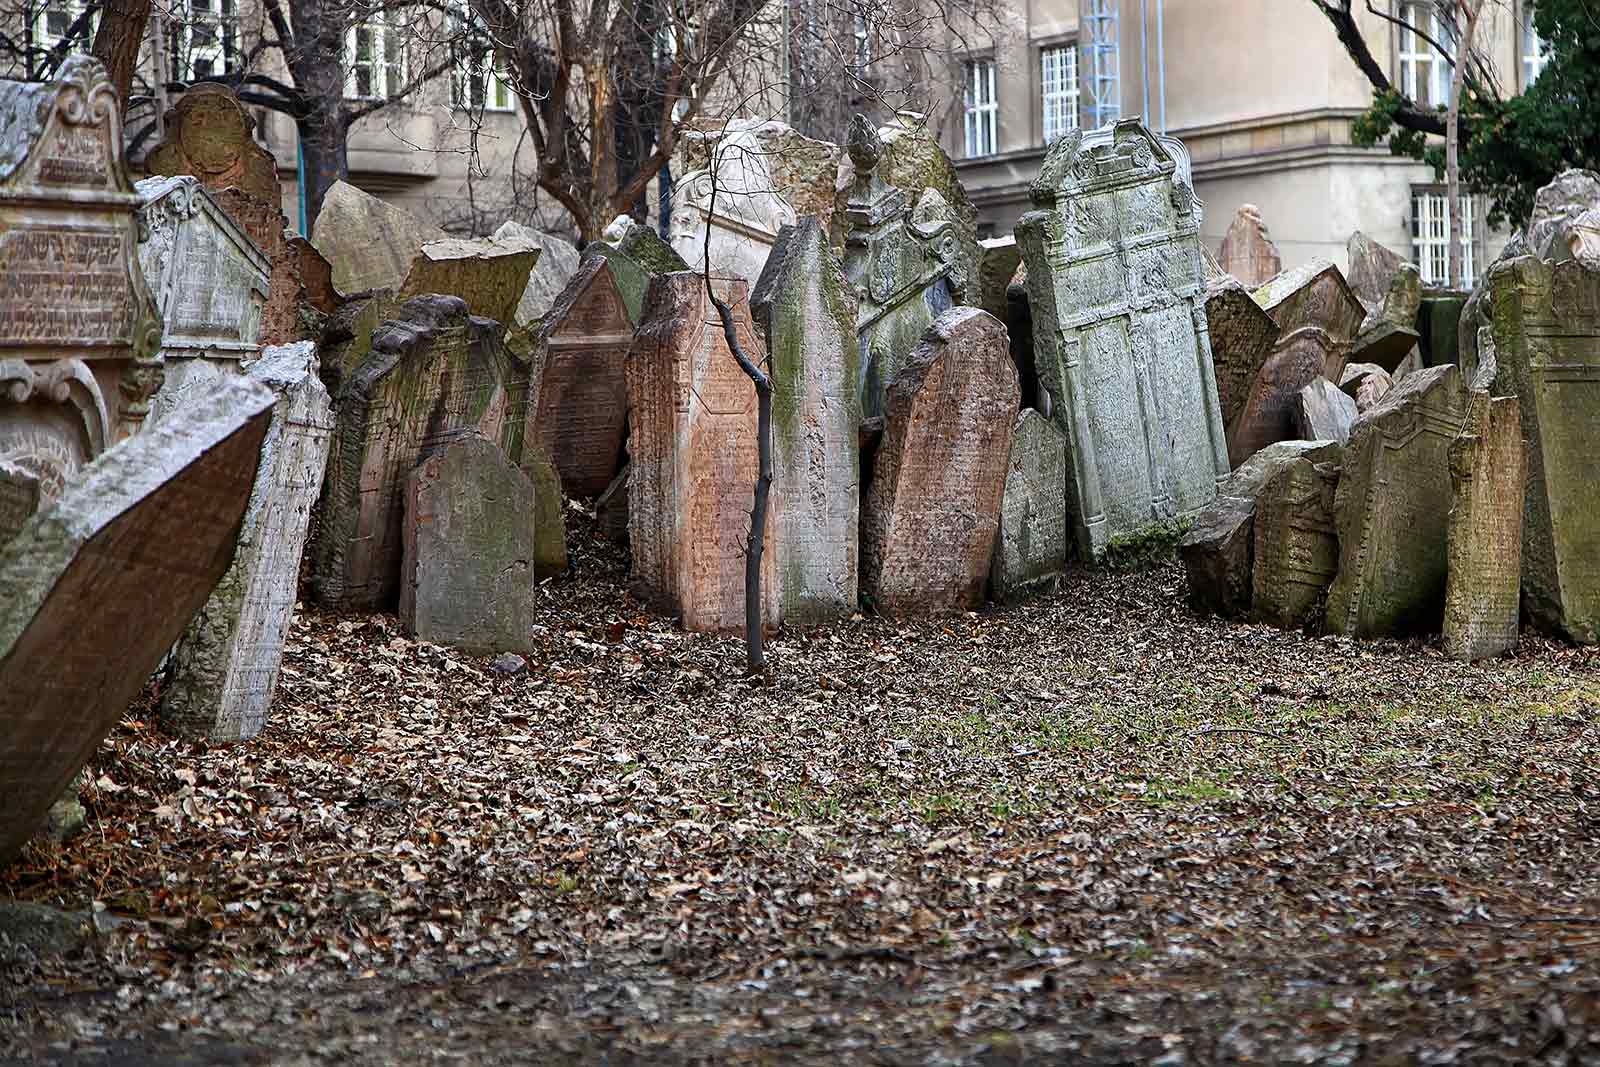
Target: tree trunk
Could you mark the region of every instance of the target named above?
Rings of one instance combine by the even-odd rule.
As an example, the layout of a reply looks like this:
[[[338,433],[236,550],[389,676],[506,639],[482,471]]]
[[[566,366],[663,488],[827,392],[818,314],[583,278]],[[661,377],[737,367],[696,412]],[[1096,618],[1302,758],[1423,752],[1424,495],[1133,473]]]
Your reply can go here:
[[[340,117],[316,113],[298,121],[297,128],[303,159],[305,188],[303,192],[306,202],[306,224],[309,231],[313,226],[327,193],[334,183],[348,176],[347,130]]]
[[[106,66],[112,83],[125,111],[141,47],[152,8],[152,0],[108,0],[102,10],[92,46],[92,54]]]
[[[1452,75],[1446,122],[1446,199],[1448,216],[1450,221],[1448,282],[1451,288],[1460,288],[1463,283],[1464,266],[1463,221],[1460,206],[1459,143],[1459,121],[1461,100],[1470,61],[1475,30],[1485,0],[1458,0],[1462,28]]]

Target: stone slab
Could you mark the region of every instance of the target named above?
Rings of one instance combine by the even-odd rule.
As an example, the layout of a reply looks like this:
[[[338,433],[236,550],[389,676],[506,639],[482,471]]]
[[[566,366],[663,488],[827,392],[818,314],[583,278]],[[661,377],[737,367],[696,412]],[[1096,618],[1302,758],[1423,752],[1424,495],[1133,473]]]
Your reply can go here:
[[[1207,283],[1205,306],[1222,420],[1225,426],[1233,424],[1243,409],[1262,366],[1272,352],[1281,332],[1276,322],[1251,298],[1249,290],[1230,275],[1220,275]]]
[[[1346,366],[1340,380],[1341,391],[1354,400],[1358,413],[1364,413],[1376,405],[1395,383],[1392,376],[1380,366],[1368,363],[1351,363]]]
[[[7,723],[6,759],[0,762],[0,863],[9,862],[137,695],[190,618],[200,608],[228,566],[251,491],[274,397],[254,383],[227,382],[179,415],[107,452],[67,488],[55,505],[36,514],[0,552],[0,720]]]
[[[1490,398],[1487,393],[1473,393],[1465,429],[1452,445],[1449,456],[1452,485],[1452,502],[1447,531],[1447,576],[1443,630],[1445,653],[1452,658],[1471,661],[1501,655],[1515,650],[1519,630],[1522,531],[1527,459],[1522,440],[1520,403],[1517,397]]]
[[[1316,258],[1296,269],[1283,272],[1256,290],[1253,296],[1285,333],[1306,326],[1317,326],[1325,330],[1336,344],[1346,344],[1355,338],[1365,320],[1366,309],[1353,292],[1336,265],[1327,259]],[[1337,373],[1330,373],[1330,380],[1337,380]]]
[[[972,610],[983,603],[999,527],[1013,428],[1020,409],[1020,389],[1002,323],[979,309],[958,306],[945,313],[934,324],[887,391],[884,435],[877,449],[862,516],[861,587],[865,596],[879,612],[897,616]]]
[[[577,248],[565,238],[508,220],[495,231],[494,238],[503,242],[515,239],[539,245],[541,252],[529,275],[523,294],[510,321],[505,325],[525,329],[536,326],[578,269],[580,258]]]
[[[1066,438],[1048,417],[1033,409],[1020,410],[1012,434],[990,577],[991,596],[999,602],[1014,599],[1026,591],[1059,577],[1065,569],[1069,541],[1066,529],[1065,486],[1069,471]]]
[[[276,164],[270,152],[254,140],[254,123],[232,90],[218,83],[197,83],[182,93],[165,114],[165,139],[147,153],[145,164],[148,174],[164,176],[193,176],[209,191],[236,188],[257,201],[276,202],[281,196]]]
[[[1318,327],[1301,327],[1285,334],[1280,338],[1258,372],[1243,406],[1228,431],[1230,461],[1234,467],[1268,444],[1295,438],[1298,434],[1296,415],[1301,391],[1314,380],[1322,379],[1334,345],[1326,332]]]
[[[978,305],[1001,321],[1007,321],[1008,309],[1008,290],[1021,264],[1021,252],[1013,235],[980,240],[979,292]]]
[[[628,489],[629,467],[625,465],[595,503],[596,529],[608,541],[617,545],[626,545],[628,541]]]
[[[1406,262],[1402,257],[1358,229],[1348,238],[1346,248],[1349,267],[1345,274],[1349,286],[1369,312],[1381,309],[1396,274]]]
[[[1350,428],[1359,414],[1356,401],[1323,377],[1319,376],[1302,389],[1296,400],[1295,425],[1298,437],[1308,441],[1331,440],[1343,445],[1347,442]]]
[[[313,510],[323,482],[334,421],[329,397],[318,376],[316,347],[307,341],[268,349],[245,372],[246,379],[269,388],[276,399],[232,563],[198,614],[190,621],[168,661],[158,712],[164,726],[181,735],[230,742],[248,740],[263,729],[279,676],[283,647],[295,606],[302,556]]]
[[[329,189],[312,228],[311,243],[332,266],[332,283],[341,294],[350,295],[382,287],[399,292],[419,251],[425,244],[447,237],[438,227],[425,223],[408,212],[368,194],[345,181],[338,181]]]
[[[497,238],[447,238],[426,243],[415,253],[398,295],[399,301],[430,293],[458,296],[464,300],[472,314],[494,320],[506,327],[511,327],[530,278],[541,254],[541,246],[531,241],[515,237]]]
[[[608,225],[600,240],[589,245],[584,252],[593,251],[610,259],[612,275],[630,318],[636,324],[641,321],[650,284],[655,275],[688,270],[688,265],[678,253],[660,237],[652,227],[626,215],[620,215]]]
[[[1259,209],[1254,204],[1244,204],[1238,210],[1223,238],[1217,257],[1221,269],[1251,288],[1264,284],[1282,271],[1281,255],[1269,235]]]
[[[291,229],[277,200],[256,200],[238,189],[229,188],[211,192],[214,199],[249,235],[271,262],[270,290],[263,316],[259,339],[263,345],[277,345],[316,339],[326,319],[334,312],[342,299],[334,287],[332,268],[327,259],[302,236]]]
[[[1339,561],[1339,544],[1333,515],[1340,470],[1341,451],[1336,443],[1324,442],[1310,448],[1271,474],[1263,486],[1256,506],[1254,556],[1251,571],[1251,620],[1287,629],[1298,627],[1314,616],[1336,574]]]
[[[1412,328],[1399,326],[1384,320],[1379,320],[1359,334],[1350,345],[1349,356],[1350,361],[1376,365],[1392,373],[1417,346],[1420,340],[1420,334]]]

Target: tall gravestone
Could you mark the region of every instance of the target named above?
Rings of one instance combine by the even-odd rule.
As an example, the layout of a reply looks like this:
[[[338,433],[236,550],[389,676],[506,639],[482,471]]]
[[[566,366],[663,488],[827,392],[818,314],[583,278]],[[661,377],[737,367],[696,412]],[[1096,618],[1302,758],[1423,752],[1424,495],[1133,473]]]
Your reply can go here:
[[[102,452],[142,427],[163,378],[160,316],[137,260],[137,214],[140,202],[123,164],[121,107],[101,65],[85,56],[66,58],[55,81],[44,83],[0,81],[0,458],[38,480],[41,501],[56,500],[68,479]]]
[[[164,725],[179,733],[228,742],[248,740],[264,727],[281,668],[283,646],[294,611],[302,555],[314,506],[322,486],[334,422],[329,397],[317,374],[317,351],[310,341],[266,349],[244,374],[247,379],[271,389],[275,399],[270,425],[261,448],[258,471],[230,567],[174,648],[162,690],[159,714]]]
[[[1454,366],[1423,369],[1403,379],[1353,425],[1345,454],[1334,507],[1339,551],[1338,573],[1328,592],[1327,623],[1331,631],[1349,636],[1370,637],[1432,631],[1439,625],[1445,592],[1447,520],[1452,500],[1448,450],[1462,429],[1466,414],[1466,393]]]
[[[819,218],[808,216],[782,230],[751,300],[754,319],[764,335],[775,390],[773,402],[773,499],[780,606],[784,620],[800,624],[826,621],[852,612],[857,604],[860,472],[858,431],[860,420],[854,299]]]
[[[1307,446],[1290,462],[1272,473],[1263,486],[1256,507],[1254,557],[1251,570],[1251,620],[1285,628],[1300,626],[1313,614],[1335,577],[1339,561],[1339,546],[1333,509],[1340,475],[1341,452],[1337,443],[1319,442]]]
[[[1220,411],[1224,426],[1231,426],[1240,415],[1263,364],[1272,352],[1281,332],[1279,327],[1251,297],[1249,291],[1230,275],[1223,274],[1208,280],[1205,296],[1205,306],[1218,391]]]
[[[844,264],[847,278],[861,293],[857,324],[860,351],[858,388],[864,417],[882,416],[885,391],[929,325],[954,303],[954,293],[966,287],[959,229],[948,210],[939,210],[939,201],[930,201],[925,222],[914,217],[916,207],[905,190],[884,183],[877,168],[885,149],[877,131],[859,114],[852,122],[848,147],[854,175],[846,210],[847,233]]]
[[[734,359],[700,273],[682,271],[657,275],[651,282],[644,313],[625,363],[631,415],[628,522],[634,585],[641,597],[681,616],[685,629],[704,632],[742,632],[745,625],[745,561],[753,491],[758,472],[757,405],[754,385]],[[743,279],[714,279],[717,294],[734,312],[736,335],[744,352],[759,364],[763,351],[751,318]],[[766,625],[776,625],[780,618],[774,562],[779,552],[770,511],[762,564],[762,615]]]
[[[1034,409],[1022,409],[1018,415],[1012,433],[990,579],[991,593],[996,600],[1010,600],[1025,590],[1057,578],[1065,569],[1067,550],[1065,487],[1069,469],[1065,436],[1049,419]]]
[[[431,295],[414,298],[375,331],[369,356],[342,385],[336,404],[338,418],[312,552],[312,588],[321,604],[336,610],[390,611],[398,601],[404,488],[406,478],[422,459],[464,433],[475,431],[499,443],[512,413],[521,411],[518,384],[497,323],[469,315],[465,303],[457,297]]]
[[[1447,534],[1447,578],[1443,632],[1445,652],[1455,659],[1474,660],[1500,655],[1515,649],[1518,636],[1523,511],[1526,475],[1519,402],[1516,397],[1491,398],[1482,392],[1471,395],[1468,419],[1463,432],[1451,446],[1449,457],[1452,486],[1452,501]]]
[[[861,587],[878,610],[892,616],[971,610],[983,603],[999,526],[1013,429],[1020,407],[1020,389],[1003,325],[981,309],[958,306],[936,320],[888,389],[883,438],[876,453],[862,518]]]
[[[97,458],[51,507],[38,512],[0,552],[0,721],[6,724],[6,758],[0,761],[0,865],[11,860],[112,728],[227,568],[256,475],[258,457],[274,399],[270,391],[245,381],[222,382],[172,418]]]
[[[1196,209],[1189,187],[1176,179],[1176,163],[1163,144],[1136,120],[1117,122],[1110,141],[1083,151],[1077,131],[1053,143],[1031,191],[1037,208],[1018,222],[1034,324],[1034,351],[1042,384],[1052,397],[1053,416],[1067,435],[1073,466],[1068,495],[1073,532],[1085,557],[1098,558],[1112,539],[1140,535],[1163,523],[1194,515],[1211,501],[1230,469],[1209,340]]]
[[[1263,284],[1282,271],[1282,262],[1280,252],[1270,238],[1259,209],[1254,204],[1244,204],[1239,208],[1222,241],[1217,258],[1221,268],[1247,286],[1254,287]]]

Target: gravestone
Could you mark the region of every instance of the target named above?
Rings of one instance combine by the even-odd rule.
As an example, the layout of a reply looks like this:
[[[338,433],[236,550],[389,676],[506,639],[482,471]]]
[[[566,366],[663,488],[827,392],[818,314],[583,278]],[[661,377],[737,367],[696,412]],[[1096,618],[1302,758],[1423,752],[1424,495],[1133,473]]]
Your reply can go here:
[[[855,300],[819,219],[809,215],[782,230],[751,300],[753,317],[764,338],[774,385],[772,495],[781,617],[798,625],[825,622],[853,612],[857,604],[860,496],[858,358]]]
[[[344,300],[324,324],[319,345],[320,375],[331,397],[337,397],[346,380],[370,356],[373,335],[382,323],[393,317],[399,304],[391,290],[380,289]]]
[[[966,287],[959,229],[948,217],[920,222],[913,217],[915,208],[906,190],[885,184],[878,170],[885,147],[870,124],[859,114],[852,122],[848,147],[854,177],[846,210],[847,231],[844,262],[847,278],[862,293],[856,326],[860,351],[858,388],[864,417],[881,416],[887,387],[932,322],[954,303],[954,293]],[[948,201],[931,202],[932,209],[949,208]],[[948,215],[948,210],[933,210],[927,213]]]
[[[68,56],[53,83],[0,81],[0,457],[37,479],[45,502],[58,498],[67,479],[102,452],[142,427],[163,377],[160,314],[137,262],[137,214],[140,202],[122,162],[121,108],[101,66],[86,56]]]
[[[1205,294],[1205,306],[1217,385],[1221,418],[1225,426],[1233,424],[1243,409],[1257,376],[1277,341],[1281,331],[1278,326],[1251,297],[1249,291],[1230,275],[1220,275],[1209,282]]]
[[[1340,380],[1341,391],[1354,400],[1358,413],[1364,413],[1378,403],[1394,384],[1392,376],[1382,368],[1370,363],[1351,363],[1345,367]]]
[[[531,651],[530,631],[535,615],[538,493],[532,481],[493,442],[475,433],[454,440],[429,456],[407,478],[400,612],[402,625],[419,639],[480,655]]]
[[[294,609],[302,555],[313,509],[322,485],[334,422],[328,395],[317,375],[317,351],[309,341],[267,349],[244,374],[247,379],[271,389],[276,401],[260,454],[258,470],[231,564],[199,613],[190,621],[172,654],[162,688],[159,714],[164,725],[177,733],[227,742],[248,740],[264,727],[281,666],[283,646]]]
[[[442,230],[341,180],[334,183],[327,193],[312,228],[311,243],[332,266],[332,283],[341,294],[350,295],[382,287],[399,292],[420,250],[427,243],[447,238]]]
[[[1018,415],[1012,433],[990,577],[991,596],[1000,601],[1012,599],[1025,590],[1058,577],[1065,569],[1067,550],[1065,487],[1069,469],[1065,437],[1052,421],[1034,409],[1022,409]]]
[[[1522,434],[1527,443],[1527,482],[1522,552],[1522,594],[1524,611],[1538,626],[1584,644],[1600,643],[1600,508],[1596,508],[1595,458],[1600,452],[1600,274],[1573,260],[1553,264],[1532,256],[1521,256],[1493,267],[1489,279],[1495,371],[1492,381],[1494,393],[1520,397]]]
[[[1260,493],[1270,478],[1303,455],[1322,455],[1328,442],[1286,441],[1269,445],[1245,460],[1219,487],[1217,496],[1196,518],[1179,542],[1179,554],[1186,571],[1190,605],[1198,612],[1229,618],[1246,618],[1251,608],[1256,515]]]
[[[1297,435],[1301,440],[1316,441],[1332,440],[1343,446],[1347,442],[1350,428],[1359,414],[1356,401],[1326,379],[1319,376],[1301,390],[1296,402],[1295,421]]]
[[[144,203],[140,215],[140,264],[164,320],[162,347],[166,377],[152,404],[151,421],[157,421],[183,402],[185,397],[220,376],[240,373],[240,362],[258,355],[262,315],[268,298],[271,264],[244,231],[217,204],[195,177],[145,178],[135,186]]]
[[[651,281],[656,275],[688,270],[688,265],[650,226],[639,222],[628,215],[619,215],[605,230],[601,240],[592,243],[585,249],[585,253],[592,251],[610,260],[612,278],[623,301],[629,318],[634,324],[641,321]]]
[[[1485,393],[1473,393],[1465,430],[1451,446],[1449,457],[1453,496],[1447,531],[1447,576],[1443,632],[1445,653],[1452,658],[1471,661],[1501,655],[1515,649],[1518,636],[1523,510],[1526,485],[1526,460],[1521,431],[1520,404],[1516,397],[1491,398]]]
[[[531,271],[513,318],[504,325],[525,329],[535,328],[578,269],[580,256],[576,247],[564,238],[508,220],[495,231],[494,238],[503,242],[518,240],[538,245],[541,252]]]
[[[0,460],[0,549],[12,538],[40,506],[43,499],[41,483],[38,478],[19,465],[5,460]]]
[[[9,862],[45,819],[46,812],[97,749],[226,570],[251,490],[273,400],[271,392],[250,382],[227,381],[159,425],[97,458],[51,507],[38,512],[0,552],[0,720],[7,724],[6,760],[0,761],[0,865]]]
[[[1271,240],[1258,208],[1252,204],[1244,204],[1239,208],[1222,241],[1217,258],[1222,269],[1245,285],[1253,288],[1264,284],[1282,271],[1282,263],[1279,251]]]
[[[1326,375],[1332,381],[1337,381],[1353,341],[1365,320],[1366,309],[1357,298],[1338,269],[1331,261],[1318,258],[1294,270],[1282,273],[1255,291],[1253,297],[1286,334],[1305,326],[1317,326],[1326,331],[1334,345]]]
[[[1314,380],[1322,378],[1333,344],[1325,331],[1316,326],[1299,327],[1281,336],[1256,376],[1244,405],[1228,431],[1230,460],[1235,467],[1250,455],[1271,443],[1294,438],[1297,434],[1296,411],[1301,391]]]
[[[1353,231],[1347,242],[1347,256],[1349,268],[1345,275],[1350,288],[1369,312],[1381,311],[1397,273],[1406,265],[1403,258],[1361,231]]]
[[[1020,407],[1020,389],[1002,323],[979,309],[957,306],[936,320],[888,389],[884,426],[862,512],[861,588],[878,611],[892,616],[972,610],[982,605],[989,576],[1006,485],[1012,432]]]
[[[1334,517],[1334,506],[1340,471],[1341,452],[1337,443],[1318,442],[1272,473],[1263,485],[1257,500],[1250,617],[1254,621],[1286,629],[1298,627],[1314,614],[1335,576],[1339,560],[1339,546]]]
[[[374,333],[370,355],[345,381],[336,400],[337,422],[312,550],[312,588],[319,602],[330,609],[348,611],[392,611],[398,597],[405,479],[423,458],[470,430],[499,443],[511,414],[522,409],[516,394],[518,384],[497,323],[469,315],[465,303],[456,297],[432,295],[410,299]]]
[[[548,457],[537,445],[524,447],[516,462],[519,469],[531,482],[535,490],[534,527],[536,540],[533,562],[535,578],[541,581],[567,572],[569,560],[565,535],[565,509],[559,475]]]
[[[1113,538],[1138,536],[1171,521],[1195,515],[1208,504],[1230,470],[1204,307],[1198,221],[1190,188],[1175,178],[1177,164],[1164,145],[1136,120],[1117,122],[1110,141],[1083,151],[1077,130],[1053,143],[1031,192],[1038,209],[1024,216],[1015,231],[1029,269],[1027,282],[1034,323],[1034,350],[1042,385],[1052,396],[1053,417],[1066,433],[1074,470],[1067,486],[1071,527],[1085,558],[1098,558]]]
[[[544,319],[535,340],[524,440],[540,447],[558,471],[563,490],[572,497],[589,498],[603,493],[620,469],[627,427],[628,397],[625,364],[635,328],[614,275],[615,258],[588,253]]]
[[[508,328],[512,327],[518,307],[541,252],[538,244],[519,238],[446,238],[425,243],[415,254],[397,297],[401,301],[429,293],[458,296],[464,300],[472,314],[493,320]]]
[[[980,261],[978,282],[979,306],[1001,321],[1008,321],[1008,291],[1021,263],[1021,252],[1013,235],[980,240]]]
[[[1445,589],[1447,520],[1451,493],[1448,453],[1466,418],[1466,394],[1455,367],[1422,369],[1402,380],[1352,426],[1335,501],[1335,516],[1340,555],[1337,574],[1328,593],[1327,624],[1330,631],[1359,638],[1432,631],[1439,625]]]
[[[744,632],[745,559],[754,487],[758,472],[757,405],[754,385],[737,363],[725,339],[719,315],[707,297],[702,275],[682,270],[656,276],[651,282],[646,308],[625,363],[631,415],[628,522],[634,586],[640,598],[681,616],[685,629],[702,632]],[[713,279],[719,297],[734,311],[736,336],[748,357],[759,364],[764,354],[751,319],[743,279]],[[780,618],[774,562],[781,550],[769,510],[761,576],[763,625],[775,626]]]

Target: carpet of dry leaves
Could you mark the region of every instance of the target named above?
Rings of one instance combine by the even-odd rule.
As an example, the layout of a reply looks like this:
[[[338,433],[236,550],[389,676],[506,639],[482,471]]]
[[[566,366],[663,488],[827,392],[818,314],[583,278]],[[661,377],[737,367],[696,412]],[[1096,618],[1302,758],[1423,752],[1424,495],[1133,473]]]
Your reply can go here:
[[[506,677],[484,661],[406,639],[392,617],[298,616],[269,729],[246,746],[213,747],[169,737],[137,706],[91,765],[87,830],[64,847],[36,846],[0,879],[0,895],[82,911],[98,936],[65,957],[14,952],[0,964],[0,1057],[40,1063],[1033,1063],[1600,1063],[1600,654],[1528,638],[1516,659],[1462,666],[1424,643],[1367,643],[1196,619],[1184,605],[1181,571],[1072,573],[1056,592],[1006,610],[904,624],[868,617],[777,638],[771,680],[745,679],[739,641],[683,634],[626,596],[619,553],[581,535],[572,578],[548,584],[531,669]]]

